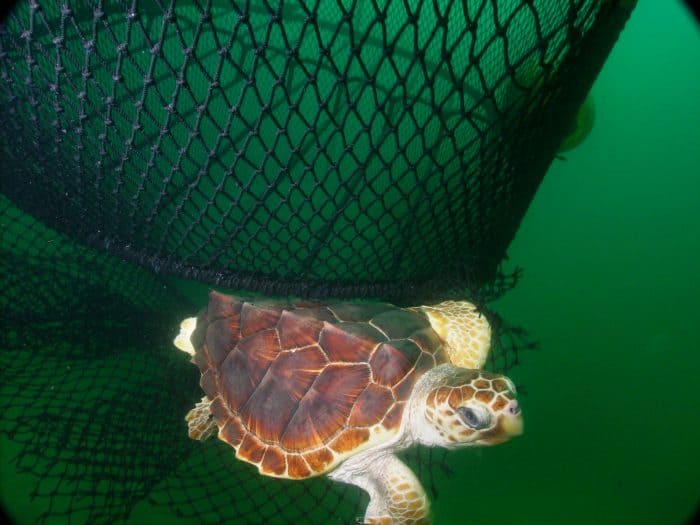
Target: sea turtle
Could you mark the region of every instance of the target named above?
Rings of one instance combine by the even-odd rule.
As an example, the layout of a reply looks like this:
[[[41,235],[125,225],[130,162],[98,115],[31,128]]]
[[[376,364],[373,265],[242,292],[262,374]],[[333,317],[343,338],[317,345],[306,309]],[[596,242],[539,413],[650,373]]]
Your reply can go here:
[[[255,465],[261,474],[288,479],[301,479],[323,474],[364,489],[371,497],[363,521],[370,524],[428,524],[429,500],[414,473],[393,454],[415,443],[452,448],[500,443],[522,432],[522,420],[513,383],[506,377],[481,371],[490,347],[491,330],[488,322],[472,303],[447,301],[436,305],[404,308],[382,303],[347,303],[331,304],[252,302],[211,291],[207,308],[197,317],[184,320],[174,345],[193,356],[192,361],[201,371],[200,384],[206,395],[186,416],[190,438],[202,440],[218,432],[218,437],[236,449],[236,457]]]

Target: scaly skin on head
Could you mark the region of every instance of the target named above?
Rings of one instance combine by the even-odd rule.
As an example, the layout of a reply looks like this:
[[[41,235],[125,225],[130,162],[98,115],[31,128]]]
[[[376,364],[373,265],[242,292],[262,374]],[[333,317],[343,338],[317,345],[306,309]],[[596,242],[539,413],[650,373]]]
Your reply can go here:
[[[457,367],[471,369],[482,369],[490,350],[491,342],[491,328],[485,316],[479,312],[475,305],[467,301],[445,301],[431,306],[421,306],[414,309],[427,316],[433,329],[445,344],[445,349],[451,363]]]
[[[416,406],[412,413],[417,418],[413,426],[418,440],[425,444],[452,447],[501,443],[522,432],[522,419],[513,384],[507,377],[480,371],[486,360],[491,346],[491,329],[487,319],[472,303],[465,301],[445,301],[435,305],[418,307],[428,318],[433,329],[444,343],[446,353],[451,363],[442,365],[427,373],[414,393]]]
[[[421,393],[417,392],[414,427],[417,439],[424,444],[453,448],[478,445],[490,445],[500,443],[522,433],[523,427],[521,411],[515,395],[515,388],[511,380],[504,376],[475,370],[461,369],[445,364],[430,372],[420,387]]]

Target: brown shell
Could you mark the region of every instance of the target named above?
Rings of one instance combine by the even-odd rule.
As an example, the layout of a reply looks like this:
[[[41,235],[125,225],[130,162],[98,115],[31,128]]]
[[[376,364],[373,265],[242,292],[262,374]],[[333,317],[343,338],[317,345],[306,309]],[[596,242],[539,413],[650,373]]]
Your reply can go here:
[[[200,384],[211,402],[211,410],[219,429],[219,437],[236,448],[237,457],[258,465],[263,474],[301,479],[322,473],[370,439],[375,426],[385,431],[382,435],[389,436],[399,429],[405,403],[418,377],[427,370],[444,361],[440,341],[422,314],[386,304],[368,303],[347,303],[323,306],[304,304],[252,303],[211,291],[208,307],[198,318],[197,327],[191,338],[195,351],[193,360],[202,373]]]

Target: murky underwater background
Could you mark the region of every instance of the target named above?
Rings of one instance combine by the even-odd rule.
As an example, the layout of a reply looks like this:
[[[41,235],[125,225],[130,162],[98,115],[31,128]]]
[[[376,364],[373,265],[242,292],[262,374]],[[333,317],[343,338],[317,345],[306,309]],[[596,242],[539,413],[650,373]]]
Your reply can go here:
[[[700,373],[700,335],[697,328],[700,311],[700,96],[700,29],[679,2],[640,1],[594,86],[596,122],[589,139],[551,167],[509,251],[511,262],[526,269],[521,283],[496,305],[509,318],[526,326],[541,343],[541,349],[524,355],[523,362],[511,375],[528,389],[523,404],[527,429],[523,437],[505,446],[455,456],[456,475],[442,482],[435,506],[436,523],[513,524],[681,524],[688,518],[700,499],[700,422],[698,388]]]
[[[642,524],[683,524],[695,508],[700,496],[700,421],[699,413],[700,341],[698,319],[700,312],[700,96],[700,30],[678,1],[644,0],[638,5],[593,90],[597,117],[592,133],[583,144],[553,163],[509,251],[511,263],[526,270],[518,287],[493,306],[513,322],[525,326],[540,343],[539,350],[522,353],[522,363],[509,374],[524,388],[525,435],[504,446],[449,454],[450,477],[436,470],[438,497],[433,502],[435,524],[511,525]],[[18,523],[33,523],[40,509],[26,498],[34,482],[30,476],[17,476],[10,464],[14,445],[3,439],[0,479],[2,504]],[[132,515],[130,523],[186,523],[162,509],[155,510],[143,502]]]

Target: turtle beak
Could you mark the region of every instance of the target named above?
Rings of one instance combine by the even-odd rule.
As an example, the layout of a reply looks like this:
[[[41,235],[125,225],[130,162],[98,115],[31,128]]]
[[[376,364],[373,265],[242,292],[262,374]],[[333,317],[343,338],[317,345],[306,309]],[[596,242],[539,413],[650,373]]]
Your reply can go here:
[[[523,421],[521,416],[513,417],[503,416],[500,425],[503,431],[504,438],[507,439],[511,437],[517,436],[523,434]]]
[[[517,400],[513,399],[505,409],[499,420],[499,425],[502,434],[506,439],[523,434],[523,420],[521,411]]]
[[[496,426],[490,430],[488,435],[481,441],[483,444],[492,445],[503,443],[523,433],[523,418],[517,400],[512,400],[499,416]]]

